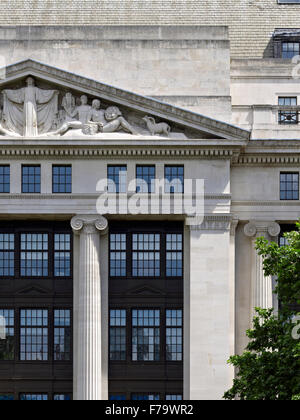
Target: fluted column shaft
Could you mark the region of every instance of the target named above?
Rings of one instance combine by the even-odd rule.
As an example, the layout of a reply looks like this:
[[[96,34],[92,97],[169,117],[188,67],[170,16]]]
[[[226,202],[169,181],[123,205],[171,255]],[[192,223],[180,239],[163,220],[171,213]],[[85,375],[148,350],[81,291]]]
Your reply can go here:
[[[264,273],[263,261],[263,257],[259,255],[255,247],[255,242],[257,238],[264,237],[269,240],[275,239],[280,234],[280,226],[274,222],[269,222],[253,221],[246,225],[244,231],[246,235],[252,239],[252,276],[251,280],[252,286],[252,300],[251,304],[252,310],[252,316],[254,315],[256,306],[265,309],[269,309],[273,307],[273,284],[271,276],[266,277]]]
[[[80,235],[79,244],[79,259],[78,263],[79,269],[77,299],[76,333],[74,336],[76,340],[76,353],[77,361],[74,378],[74,394],[76,399],[81,400],[101,400],[102,391],[101,386],[102,357],[101,346],[101,291],[100,258],[100,233],[106,230],[108,224],[106,219],[100,216],[78,216],[72,219],[71,223],[74,233]]]

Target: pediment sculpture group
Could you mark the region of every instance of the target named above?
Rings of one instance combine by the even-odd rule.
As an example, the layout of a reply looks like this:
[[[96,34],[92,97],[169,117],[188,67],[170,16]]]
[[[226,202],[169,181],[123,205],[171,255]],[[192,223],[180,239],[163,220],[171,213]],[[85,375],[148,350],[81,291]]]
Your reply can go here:
[[[59,90],[49,90],[41,89],[35,86],[35,81],[32,77],[28,77],[24,88],[12,90],[6,89],[2,90],[3,100],[3,108],[0,129],[0,134],[4,135],[13,136],[35,137],[42,136],[58,136],[63,135],[69,130],[75,129],[82,130],[83,135],[96,135],[99,133],[112,133],[122,131],[134,135],[139,135],[138,131],[124,118],[120,109],[116,106],[110,106],[105,110],[101,108],[101,103],[99,99],[93,99],[91,106],[86,95],[80,96],[80,104],[76,104],[76,99],[71,92],[66,93],[62,100],[60,110],[58,104],[59,94]],[[156,123],[154,118],[146,116],[143,119],[151,135],[162,135],[169,136],[171,130],[169,125],[165,123]]]

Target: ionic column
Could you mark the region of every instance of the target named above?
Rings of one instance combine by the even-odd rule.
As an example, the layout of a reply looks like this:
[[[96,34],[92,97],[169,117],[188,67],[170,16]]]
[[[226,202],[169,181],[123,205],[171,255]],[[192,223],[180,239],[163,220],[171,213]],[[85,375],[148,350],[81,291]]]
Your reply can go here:
[[[78,269],[74,289],[74,345],[76,357],[74,361],[74,399],[79,400],[101,400],[102,391],[101,386],[102,357],[101,344],[101,289],[100,262],[100,233],[104,233],[107,229],[108,223],[104,217],[87,215],[88,216],[76,216],[71,221],[71,225],[74,233],[79,235],[78,258],[77,265]]]
[[[266,277],[264,273],[263,264],[263,257],[259,255],[255,247],[256,238],[263,237],[269,240],[273,240],[280,234],[280,227],[276,222],[256,221],[252,221],[245,226],[244,231],[245,235],[252,239],[252,269],[251,276],[252,298],[251,305],[252,311],[252,318],[255,313],[255,307],[259,307],[265,309],[269,309],[273,307],[273,291],[272,276]]]

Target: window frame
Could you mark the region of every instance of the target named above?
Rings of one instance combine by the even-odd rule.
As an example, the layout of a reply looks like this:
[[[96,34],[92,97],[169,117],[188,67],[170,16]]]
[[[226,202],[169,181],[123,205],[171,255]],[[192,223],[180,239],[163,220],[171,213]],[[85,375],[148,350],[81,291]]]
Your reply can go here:
[[[299,201],[300,197],[300,172],[294,171],[296,172],[292,172],[280,171],[279,178],[279,200],[282,201],[288,201],[290,202],[295,201]],[[282,180],[282,175],[297,175],[298,177],[298,197],[296,198],[280,198],[282,197],[282,193],[283,191],[286,195],[290,190],[284,190],[284,192],[281,188]],[[283,183],[287,184],[288,180]],[[293,181],[292,182],[293,184]]]
[[[2,164],[0,165],[0,169],[2,168],[4,173],[5,169],[8,169],[8,174],[2,173],[4,174],[0,176],[6,177],[7,175],[9,178],[9,179],[8,183],[2,182],[0,182],[0,194],[10,194],[11,184],[11,166],[6,164]],[[5,186],[8,186],[8,190],[6,191],[4,191],[5,190]],[[3,188],[3,192],[2,189],[2,187]],[[0,179],[1,181],[1,177]]]
[[[185,188],[184,189],[185,173],[185,165],[180,164],[176,165],[172,164],[174,165],[165,165],[164,168],[164,181],[165,179],[164,192],[166,194],[170,194],[171,196],[175,194],[184,194]],[[182,188],[182,192],[171,192],[173,191],[167,192],[166,189],[166,179],[167,181],[166,170],[169,168],[178,168],[176,169],[182,168],[183,170],[183,176],[182,174],[183,179]],[[173,179],[177,179],[179,178],[175,178]]]
[[[52,194],[72,194],[73,184],[73,169],[71,164],[65,164],[67,165],[61,164],[53,164],[52,167]],[[54,177],[58,175],[55,175],[54,173],[54,169],[57,168],[66,168],[64,169],[70,168],[71,170],[71,174],[70,191],[66,191],[67,188],[66,188],[69,185],[66,181],[63,185],[66,186],[64,191],[54,191],[55,184],[56,185],[61,185],[63,184],[59,183],[55,183],[54,181]],[[66,178],[68,175],[65,173],[63,176]],[[60,177],[61,175],[59,174],[58,176]]]
[[[41,194],[42,180],[42,175],[41,166],[40,164],[36,165],[32,164],[33,165],[27,164],[22,164],[21,171],[21,188],[22,194]],[[34,182],[33,186],[39,185],[39,191],[36,191],[36,188],[34,188],[35,190],[34,192],[26,191],[24,191],[24,186],[27,185],[33,185],[29,183],[26,183],[25,185],[24,180],[25,175],[24,172],[23,172],[25,168],[39,168],[40,173],[39,174],[39,183]],[[38,175],[34,174],[34,178],[35,177]]]
[[[124,184],[120,183],[120,172],[122,171],[119,171],[118,176],[119,184],[115,183],[116,187],[116,194],[125,194],[129,191],[127,191],[128,185],[128,165],[126,164],[121,164],[117,165],[113,164],[109,164],[108,166],[107,164],[107,179],[115,181],[115,178],[110,178],[109,175],[109,170],[113,168],[125,168],[126,180],[125,187],[125,191],[121,191],[120,188],[120,187]],[[110,194],[115,192],[110,191],[109,188],[109,183],[108,185],[107,192]]]
[[[140,186],[136,185],[136,194],[155,194],[156,192],[155,180],[156,180],[157,169],[155,164],[142,164],[144,165],[137,164],[135,169],[136,175],[136,181],[139,180],[137,179],[142,180],[146,182],[144,178],[139,178],[138,171],[138,168],[143,168],[141,169],[148,168],[154,168],[154,185],[150,184],[150,187],[151,191],[149,191],[149,185],[147,181],[148,188],[148,192],[139,191],[139,187]],[[155,189],[153,190],[152,191],[152,186]]]

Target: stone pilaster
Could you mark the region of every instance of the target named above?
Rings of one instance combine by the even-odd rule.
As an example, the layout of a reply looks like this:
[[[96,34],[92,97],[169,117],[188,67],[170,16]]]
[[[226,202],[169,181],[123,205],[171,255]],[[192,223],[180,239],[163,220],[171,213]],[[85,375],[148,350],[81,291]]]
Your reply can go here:
[[[78,280],[75,284],[74,291],[74,343],[76,358],[74,361],[74,399],[79,400],[101,400],[102,392],[101,386],[102,380],[101,376],[102,372],[101,329],[101,286],[100,263],[100,233],[105,233],[108,227],[108,222],[104,217],[87,215],[88,216],[75,216],[71,221],[71,225],[74,233],[79,235],[79,252],[77,264],[78,270]]]
[[[280,233],[280,227],[277,223],[268,221],[252,221],[245,226],[244,231],[245,235],[251,238],[252,242],[252,270],[251,275],[252,299],[251,303],[252,313],[252,317],[255,313],[255,307],[259,307],[265,309],[273,308],[273,287],[272,278],[264,276],[263,263],[263,258],[259,255],[255,248],[255,242],[257,238],[264,237],[269,240],[274,240]]]

